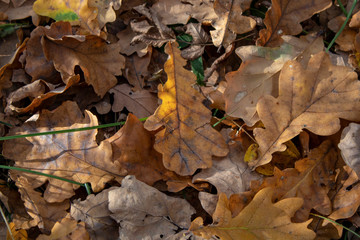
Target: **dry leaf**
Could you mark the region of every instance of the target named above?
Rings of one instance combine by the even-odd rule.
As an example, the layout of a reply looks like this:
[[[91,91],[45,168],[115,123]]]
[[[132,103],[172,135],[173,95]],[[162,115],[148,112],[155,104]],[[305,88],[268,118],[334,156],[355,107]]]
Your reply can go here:
[[[312,43],[289,36],[283,36],[284,42],[279,48],[273,48],[250,46],[243,46],[236,49],[236,53],[243,61],[240,67],[237,71],[230,72],[226,74],[226,78],[228,85],[224,93],[227,114],[234,117],[242,118],[248,126],[252,126],[260,119],[256,113],[256,104],[261,97],[267,95],[278,96],[278,80],[279,72],[287,60],[291,60],[307,49],[313,54],[323,50],[323,42],[321,38],[315,39]]]
[[[117,2],[120,6],[122,0],[100,0],[102,1],[96,0],[88,0],[88,7],[91,9],[97,9],[97,20],[99,24],[99,29],[103,28],[106,23],[110,22],[114,22],[116,19],[116,14],[113,8],[114,3]]]
[[[251,1],[247,0],[215,0],[214,5],[214,10],[218,17],[217,21],[212,24],[215,29],[210,32],[214,45],[218,47],[222,45],[226,48],[229,45],[236,39],[236,34],[242,34],[250,31],[254,28],[256,24],[255,20],[249,17],[241,15],[244,11],[251,7],[250,6]]]
[[[123,69],[125,65],[125,58],[119,54],[118,47],[116,44],[112,44],[108,45],[105,40],[99,37],[91,35],[84,36],[82,35],[70,35],[60,38],[56,38],[48,36],[43,37],[41,41],[44,51],[44,53],[47,59],[53,61],[55,67],[61,74],[64,82],[67,83],[70,78],[75,75],[74,71],[76,66],[80,67],[84,74],[86,83],[93,86],[94,90],[99,96],[103,97],[109,89],[115,86],[117,82],[116,75],[122,75],[121,69]]]
[[[355,37],[357,33],[358,32],[352,29],[350,29],[347,25],[341,32],[341,34],[337,37],[335,42],[339,45],[339,49],[343,51],[355,51],[355,44],[354,46],[355,41]],[[338,16],[338,17],[331,19],[328,23],[328,28],[332,31],[336,33],[338,32],[345,21],[346,17],[347,16]]]
[[[205,181],[209,182],[217,188],[217,192],[225,193],[228,198],[230,195],[242,192],[249,190],[250,182],[254,180],[260,180],[260,175],[255,172],[252,172],[244,160],[245,150],[240,142],[237,141],[229,144],[229,152],[228,156],[222,158],[216,157],[213,158],[213,166],[208,169],[201,170],[201,172],[197,174],[193,177],[193,182]],[[229,132],[228,131],[224,131],[223,135]]]
[[[172,181],[176,181],[179,185],[182,181],[182,188],[187,187],[187,182],[191,182],[190,178],[181,177],[166,169],[163,165],[161,155],[153,149],[154,137],[151,133],[144,129],[143,124],[134,115],[129,114],[125,125],[116,133],[110,138],[106,140],[111,144],[113,151],[112,161],[124,172],[123,175],[135,175],[140,180],[152,186],[157,180]]]
[[[25,207],[28,213],[31,216],[32,220],[18,219],[13,220],[15,224],[16,228],[27,229],[35,226],[39,227],[41,231],[48,234],[56,222],[63,218],[67,213],[66,211],[69,207],[69,202],[67,201],[52,203],[47,202],[42,196],[42,193],[34,190],[32,185],[26,177],[18,175],[19,174],[13,172],[10,176],[15,181],[21,195],[21,198],[24,202]]]
[[[26,240],[28,239],[28,235],[26,231],[27,230],[21,229],[16,230],[15,224],[12,222],[10,222],[9,224],[10,230],[11,228],[12,238],[9,232],[8,230],[7,233],[6,240],[14,240],[12,239],[19,240]]]
[[[140,58],[147,54],[148,49],[147,44],[143,42],[135,43],[131,44],[132,39],[136,36],[136,33],[132,30],[131,25],[128,25],[126,29],[117,33],[116,36],[119,40],[118,43],[120,47],[120,52],[129,56],[136,52],[139,57]]]
[[[100,191],[108,181],[113,179],[118,175],[111,161],[112,150],[110,144],[106,142],[102,142],[99,147],[95,140],[98,130],[90,130],[88,131],[82,131],[66,133],[15,139],[6,141],[3,146],[3,155],[15,161],[15,166],[23,168],[28,168],[48,174],[50,174],[83,183],[90,182],[93,190],[96,192]],[[10,135],[34,133],[92,126],[98,125],[97,117],[85,110],[85,118],[74,102],[67,101],[53,111],[44,110],[34,116],[21,126],[10,129]],[[60,202],[74,195],[74,190],[81,186],[44,176],[40,176],[28,173],[21,173],[29,182],[34,189],[49,181],[44,194],[44,199],[49,202]]]
[[[195,75],[182,67],[187,63],[181,57],[177,44],[169,43],[165,46],[165,50],[169,57],[165,65],[165,71],[168,75],[168,79],[164,86],[159,85],[159,91],[158,95],[162,102],[159,108],[155,111],[154,115],[150,116],[145,123],[145,128],[151,131],[164,126],[165,128],[156,134],[156,141],[154,146],[157,151],[163,154],[163,158],[164,166],[168,169],[174,171],[180,175],[190,175],[194,173],[197,168],[206,168],[211,167],[212,163],[211,155],[224,156],[229,152],[226,144],[220,133],[213,129],[209,123],[211,116],[211,112],[202,104],[203,96],[190,86],[195,83],[196,79]]]
[[[109,90],[110,93],[114,93],[114,102],[112,107],[112,111],[117,112],[121,112],[125,106],[128,111],[132,113],[138,117],[138,118],[142,118],[147,117],[153,114],[158,105],[157,103],[157,99],[155,95],[146,90],[133,91],[130,85],[126,84],[120,84]]]
[[[306,68],[303,68],[299,62],[293,60],[286,63],[281,72],[279,80],[279,96],[276,100],[273,96],[265,96],[257,103],[257,111],[266,129],[255,128],[254,133],[255,137],[259,145],[259,158],[255,161],[248,163],[254,167],[263,165],[271,161],[271,154],[277,151],[284,151],[286,147],[283,143],[291,139],[300,133],[304,127],[317,135],[330,135],[336,133],[340,128],[340,123],[339,118],[351,120],[360,120],[360,109],[357,103],[360,99],[360,84],[357,80],[357,74],[347,67],[335,66],[331,64],[329,57],[324,51],[312,56]]]
[[[189,60],[193,60],[203,55],[205,47],[205,45],[208,41],[209,39],[209,35],[205,32],[200,23],[190,23],[186,25],[187,28],[186,33],[192,36],[192,42],[190,46],[185,49],[184,48],[181,52],[181,56],[186,59]]]
[[[293,198],[285,199],[273,204],[271,200],[273,190],[270,188],[266,188],[259,191],[249,205],[242,210],[236,217],[232,218],[229,208],[229,202],[225,194],[220,194],[216,209],[212,219],[216,225],[202,226],[203,222],[202,218],[195,219],[192,223],[190,229],[193,233],[202,237],[208,239],[214,234],[224,240],[248,239],[246,240],[267,239],[314,239],[316,234],[306,226],[312,221],[311,220],[301,223],[292,223],[290,219],[301,206],[304,201],[300,198]]]
[[[103,190],[102,192],[96,195],[92,194],[87,196],[86,200],[80,201],[80,199],[74,200],[71,206],[71,217],[77,220],[85,223],[85,226],[92,239],[97,240],[109,240],[118,239],[119,233],[118,234],[119,228],[114,219],[110,217],[111,212],[108,208],[108,193],[112,190],[117,188],[113,187]]]
[[[68,214],[66,217],[65,217],[60,221],[56,222],[51,231],[51,233],[49,236],[44,234],[38,236],[37,240],[51,240],[55,239],[64,240],[90,240],[90,239],[89,235],[85,229],[85,223],[83,222],[79,222],[79,223],[75,220],[70,218]]]
[[[26,60],[25,71],[31,76],[33,81],[40,79],[46,80],[47,82],[54,83],[58,83],[60,78],[59,74],[56,70],[52,61],[47,59],[46,58],[43,51],[43,47],[41,43],[41,39],[45,36],[56,37],[61,37],[65,35],[71,35],[72,33],[71,25],[67,22],[57,22],[51,24],[50,28],[46,27],[40,26],[31,32],[30,38],[27,44],[26,53]]]
[[[281,42],[282,42],[281,37],[283,35],[296,35],[302,32],[302,27],[299,23],[308,19],[316,13],[323,11],[328,8],[332,5],[332,0],[319,0],[315,1],[305,0],[301,1],[293,0],[272,0],[272,4],[271,8],[267,12],[264,21],[266,28],[259,31],[259,38],[257,41],[257,45],[265,46],[269,47],[280,46]]]
[[[344,129],[341,135],[341,139],[339,144],[338,145],[338,146],[341,151],[341,155],[347,165],[353,169],[358,176],[360,176],[360,147],[359,149],[360,143],[360,124],[352,123],[350,123],[348,127],[344,128]]]
[[[90,7],[87,0],[36,0],[33,6],[35,12],[40,15],[49,17],[54,19],[58,21],[63,19],[75,21],[79,17],[82,26],[84,29],[96,35],[100,33],[100,30],[96,18],[98,14],[98,9],[94,7]]]
[[[136,91],[141,90],[144,88],[145,84],[145,78],[149,76],[148,67],[149,65],[151,60],[152,50],[150,46],[148,52],[145,56],[141,57],[137,56],[139,55],[132,54],[131,56],[127,57],[126,58],[126,63],[124,76],[128,81],[130,84],[134,86],[133,90]]]

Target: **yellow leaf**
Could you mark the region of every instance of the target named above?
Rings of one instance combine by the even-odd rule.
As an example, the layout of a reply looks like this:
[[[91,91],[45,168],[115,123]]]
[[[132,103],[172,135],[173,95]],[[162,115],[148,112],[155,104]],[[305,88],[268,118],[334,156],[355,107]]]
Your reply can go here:
[[[13,238],[11,236],[9,233],[9,231],[7,231],[7,235],[6,240],[14,240],[12,239],[19,240],[27,240],[28,238],[28,236],[26,230],[22,229],[17,230],[16,231],[14,222],[10,222],[12,223],[9,223],[9,227],[10,227]]]
[[[339,118],[356,121],[360,121],[360,83],[357,79],[357,74],[347,67],[332,65],[329,57],[324,51],[310,57],[309,63],[305,69],[299,62],[294,60],[286,62],[281,72],[279,82],[279,97],[275,98],[268,95],[263,97],[257,104],[257,112],[266,129],[255,128],[254,133],[255,137],[259,146],[259,158],[255,161],[249,163],[250,166],[255,167],[266,164],[272,160],[272,153],[279,151],[283,151],[287,148],[284,143],[296,136],[305,128],[318,135],[326,136],[336,133],[340,128],[340,123]]]
[[[212,219],[218,224],[202,227],[202,219],[198,218],[193,221],[190,230],[195,234],[204,238],[209,239],[213,234],[219,237],[223,240],[235,240],[282,239],[292,240],[299,239],[314,239],[316,235],[313,231],[306,227],[312,220],[300,223],[292,223],[291,218],[294,214],[303,204],[303,199],[299,198],[290,198],[282,200],[274,204],[271,201],[273,191],[272,188],[266,188],[259,191],[254,198],[236,217],[232,218],[232,214],[229,208],[229,201],[224,193],[220,194],[216,209]]]
[[[88,0],[38,0],[33,4],[33,9],[37,14],[55,19],[57,21],[73,21],[79,19],[84,23],[88,30],[93,31],[97,27],[97,23],[94,22],[94,19],[96,19],[98,12],[98,8],[92,8],[88,6]]]
[[[195,172],[197,168],[207,168],[212,166],[212,155],[221,156],[225,156],[228,152],[228,147],[220,133],[213,129],[209,123],[211,116],[211,111],[202,104],[204,97],[191,86],[197,81],[195,75],[182,67],[187,63],[180,55],[180,51],[176,43],[167,43],[165,50],[169,57],[165,64],[165,70],[168,76],[168,79],[164,86],[159,85],[159,91],[158,95],[162,102],[153,115],[148,118],[145,124],[145,128],[149,130],[155,130],[162,126],[166,127],[156,134],[156,142],[154,146],[157,151],[163,154],[163,161],[165,167],[181,175],[191,175]]]

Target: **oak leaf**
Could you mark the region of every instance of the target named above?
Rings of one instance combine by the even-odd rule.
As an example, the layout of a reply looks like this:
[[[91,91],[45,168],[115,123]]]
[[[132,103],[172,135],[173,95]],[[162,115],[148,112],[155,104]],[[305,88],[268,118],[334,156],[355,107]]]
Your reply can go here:
[[[138,120],[134,115],[129,114],[125,125],[116,133],[111,137],[106,140],[111,144],[113,151],[112,161],[123,171],[122,175],[135,175],[137,179],[150,185],[152,185],[157,181],[161,180],[168,181],[168,185],[170,185],[170,191],[181,190],[180,188],[172,189],[170,184],[176,182],[179,186],[182,182],[182,188],[187,187],[187,182],[191,182],[191,178],[181,177],[168,170],[163,166],[161,154],[155,151],[153,147],[154,141],[154,136],[143,127],[143,123]]]
[[[9,175],[15,182],[18,188],[28,214],[33,218],[29,220],[22,218],[16,218],[13,220],[15,224],[16,228],[27,229],[36,226],[40,228],[44,233],[50,233],[50,231],[56,222],[66,216],[67,212],[66,211],[69,207],[69,202],[67,201],[52,203],[47,202],[42,196],[42,193],[34,190],[32,185],[25,176],[21,176],[14,172]]]
[[[242,63],[238,70],[230,72],[225,75],[228,85],[224,93],[226,111],[229,116],[242,118],[249,127],[253,125],[260,119],[256,113],[256,105],[258,101],[262,96],[267,95],[278,96],[278,79],[279,73],[286,61],[293,59],[307,49],[313,54],[323,50],[323,43],[321,38],[317,38],[310,43],[308,41],[289,36],[283,36],[284,42],[279,48],[274,48],[251,46],[243,46],[236,49],[236,54],[242,59]]]
[[[148,48],[147,44],[143,42],[133,43],[132,44],[132,39],[137,35],[132,29],[130,24],[129,24],[126,29],[123,30],[117,33],[116,36],[119,40],[118,43],[120,47],[120,52],[129,56],[136,52],[139,57],[140,58],[147,54]]]
[[[79,199],[74,200],[71,205],[70,213],[71,217],[78,221],[84,222],[87,231],[91,237],[91,239],[95,239],[108,240],[118,239],[119,233],[118,234],[119,228],[117,225],[115,220],[110,217],[111,212],[108,208],[108,195],[109,191],[116,189],[116,187],[112,187],[102,191],[96,195],[92,194],[88,195],[86,199],[82,201]]]
[[[310,211],[314,209],[319,213],[323,215],[329,215],[332,210],[331,201],[328,196],[329,190],[335,183],[335,170],[338,158],[338,156],[333,144],[329,141],[325,141],[317,148],[312,150],[307,158],[295,162],[295,168],[288,168],[281,171],[277,168],[275,168],[273,177],[265,178],[262,184],[258,187],[255,187],[251,190],[255,193],[261,189],[266,187],[270,187],[274,188],[273,200],[278,199],[278,200],[287,198],[296,197],[304,199],[304,203],[301,209],[297,211],[293,219],[293,220],[297,222],[308,220]]]
[[[180,51],[177,47],[176,43],[168,43],[164,49],[169,56],[164,68],[168,76],[168,79],[164,86],[159,85],[159,91],[158,95],[162,102],[153,115],[149,117],[145,123],[145,128],[151,131],[163,126],[166,127],[156,134],[156,138],[154,147],[159,152],[163,154],[163,161],[166,168],[175,172],[181,175],[190,175],[194,173],[197,168],[207,168],[212,166],[212,155],[221,156],[225,156],[228,152],[228,148],[220,133],[213,129],[209,123],[211,116],[211,112],[201,103],[205,98],[190,85],[196,82],[196,76],[182,67],[187,63],[180,55]]]
[[[112,107],[112,111],[117,112],[123,111],[124,106],[130,112],[137,116],[138,118],[142,118],[147,117],[153,114],[158,105],[157,103],[157,99],[155,95],[146,90],[133,91],[130,85],[126,84],[120,84],[109,90],[109,93],[114,93],[114,102]]]
[[[122,73],[121,69],[123,69],[125,65],[125,58],[119,54],[118,47],[116,44],[112,44],[108,45],[105,40],[99,37],[92,35],[82,36],[84,35],[69,35],[59,38],[55,38],[48,36],[43,37],[41,41],[43,46],[44,53],[47,59],[53,61],[56,70],[60,72],[65,83],[67,83],[69,78],[75,75],[75,67],[79,66],[83,72],[86,83],[93,86],[94,90],[99,96],[103,97],[109,89],[115,86],[117,82],[116,75],[121,75]]]
[[[28,235],[25,229],[19,229],[17,230],[15,225],[14,222],[10,222],[9,225],[11,232],[12,236],[11,237],[8,229],[7,233],[6,240],[10,240],[14,239],[19,240],[28,240]]]
[[[323,0],[311,1],[307,0],[303,1],[291,0],[272,0],[272,4],[271,8],[267,12],[264,21],[266,28],[259,31],[259,38],[257,41],[257,45],[272,47],[278,46],[282,43],[281,36],[284,35],[296,35],[301,33],[302,29],[301,22],[310,18],[311,16],[328,8],[332,5],[332,0]]]
[[[55,223],[55,224],[51,230],[51,234],[49,235],[42,234],[37,237],[37,240],[48,240],[59,239],[78,240],[78,239],[85,240],[90,240],[90,239],[89,235],[85,228],[85,223],[83,222],[78,222],[75,220],[70,218],[69,214],[60,221],[59,221]]]
[[[36,0],[33,6],[34,11],[38,14],[42,16],[46,16],[54,19],[58,21],[73,21],[79,19],[81,20],[81,24],[83,28],[90,32],[94,34],[99,34],[100,32],[98,24],[96,18],[98,14],[98,9],[94,7],[90,7],[87,0]]]
[[[249,17],[242,15],[243,11],[247,10],[250,6],[251,1],[247,0],[215,0],[214,4],[214,8],[215,12],[218,16],[217,20],[212,24],[215,29],[210,32],[214,45],[218,47],[222,45],[226,47],[230,44],[236,39],[236,35],[245,33],[250,31],[254,28],[256,24],[255,20]]]
[[[192,42],[190,46],[185,49],[184,48],[181,52],[181,56],[186,59],[191,60],[193,60],[203,55],[205,47],[205,45],[208,41],[209,40],[209,36],[202,27],[203,26],[199,23],[190,23],[186,25],[186,33],[192,36]]]
[[[25,168],[29,168],[44,173],[50,174],[83,183],[89,182],[96,193],[104,187],[105,183],[119,176],[111,161],[112,150],[109,142],[102,142],[99,146],[95,141],[97,130],[91,130],[89,131],[83,131],[15,139],[6,141],[3,146],[3,155],[15,161],[15,166]],[[53,111],[44,110],[34,116],[21,126],[10,129],[10,135],[21,134],[36,133],[41,132],[93,126],[98,125],[97,118],[90,111],[85,111],[85,117],[81,112],[75,102],[67,101]],[[80,186],[44,176],[40,176],[28,173],[21,173],[29,182],[34,189],[49,181],[44,194],[44,199],[49,202],[60,202],[74,195],[76,190]]]
[[[306,227],[312,220],[300,223],[292,223],[290,219],[301,206],[304,201],[300,198],[291,198],[285,199],[273,204],[271,200],[273,190],[270,188],[266,188],[259,191],[249,205],[244,208],[236,217],[232,218],[229,208],[229,202],[225,194],[220,194],[216,209],[213,215],[213,221],[217,225],[203,226],[203,221],[201,217],[195,219],[192,223],[190,229],[193,233],[208,239],[214,234],[224,240],[248,239],[246,240],[265,239],[314,239],[316,235],[313,231]]]
[[[272,153],[279,151],[284,151],[286,147],[284,143],[296,136],[305,128],[318,135],[330,135],[336,133],[340,128],[340,118],[351,120],[360,120],[360,108],[358,102],[360,99],[360,82],[358,82],[356,73],[346,67],[332,65],[329,57],[325,52],[321,52],[311,57],[306,68],[302,67],[300,63],[294,60],[287,62],[282,69],[279,79],[279,97],[277,98],[268,95],[259,100],[257,107],[258,114],[266,129],[257,128],[253,131],[259,146],[259,156],[257,160],[249,163],[252,167],[263,165],[271,161]]]
[[[352,168],[359,177],[360,177],[360,147],[359,149],[360,143],[360,124],[352,123],[350,123],[348,127],[344,128],[344,129],[341,135],[341,139],[339,144],[338,145],[339,149],[341,150],[341,154],[343,159],[348,166]]]
[[[148,46],[147,50],[148,52],[145,56],[139,57],[138,55],[134,54],[130,56],[126,57],[126,63],[125,67],[124,76],[132,86],[134,86],[133,91],[143,90],[145,86],[145,79],[149,77],[150,74],[148,70],[149,65],[151,61],[152,52],[152,48]]]

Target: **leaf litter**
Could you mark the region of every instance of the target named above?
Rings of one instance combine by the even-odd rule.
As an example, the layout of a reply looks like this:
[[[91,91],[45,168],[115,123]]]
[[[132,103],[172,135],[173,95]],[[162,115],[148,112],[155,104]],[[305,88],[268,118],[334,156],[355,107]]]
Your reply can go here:
[[[344,1],[339,5],[327,0],[312,1],[244,0],[187,1],[173,0],[125,0],[85,1],[1,0],[0,5],[0,57],[1,137],[28,134],[28,136],[2,141],[1,165],[11,170],[1,170],[4,187],[0,187],[0,199],[8,219],[10,232],[0,234],[19,239],[192,239],[352,239],[360,233],[359,200],[360,153],[359,149],[360,87],[358,74],[360,70],[359,8],[351,9],[353,1]],[[341,33],[328,53],[325,49],[339,30]],[[64,131],[64,133],[41,135],[44,131]],[[65,132],[71,129],[88,127],[86,131]],[[83,185],[88,183],[92,191],[87,194]],[[351,20],[342,28],[346,18]]]

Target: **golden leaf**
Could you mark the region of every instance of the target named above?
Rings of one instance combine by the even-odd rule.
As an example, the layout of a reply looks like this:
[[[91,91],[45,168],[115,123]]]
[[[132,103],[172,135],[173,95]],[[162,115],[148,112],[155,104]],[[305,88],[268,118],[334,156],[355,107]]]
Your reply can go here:
[[[291,218],[303,203],[303,199],[299,198],[289,198],[273,204],[271,200],[273,190],[270,188],[264,188],[257,193],[254,198],[236,217],[232,218],[228,200],[225,194],[220,194],[216,209],[212,219],[218,224],[203,227],[201,217],[194,220],[190,228],[193,233],[207,239],[214,235],[218,236],[223,240],[237,240],[244,239],[248,240],[267,239],[314,239],[316,235],[313,231],[306,227],[312,220],[300,223],[292,223]]]
[[[181,175],[190,175],[194,173],[197,168],[207,168],[212,166],[212,155],[221,156],[225,156],[228,152],[228,148],[220,133],[213,129],[209,123],[211,116],[211,112],[202,103],[204,97],[190,86],[197,81],[195,75],[182,67],[187,63],[180,55],[180,51],[175,43],[168,43],[165,48],[165,52],[170,56],[165,64],[165,70],[168,76],[168,79],[164,86],[159,85],[159,91],[158,95],[162,102],[153,115],[149,117],[145,123],[145,128],[151,131],[163,126],[166,127],[156,134],[156,142],[154,146],[157,151],[163,154],[163,161],[165,167]]]

